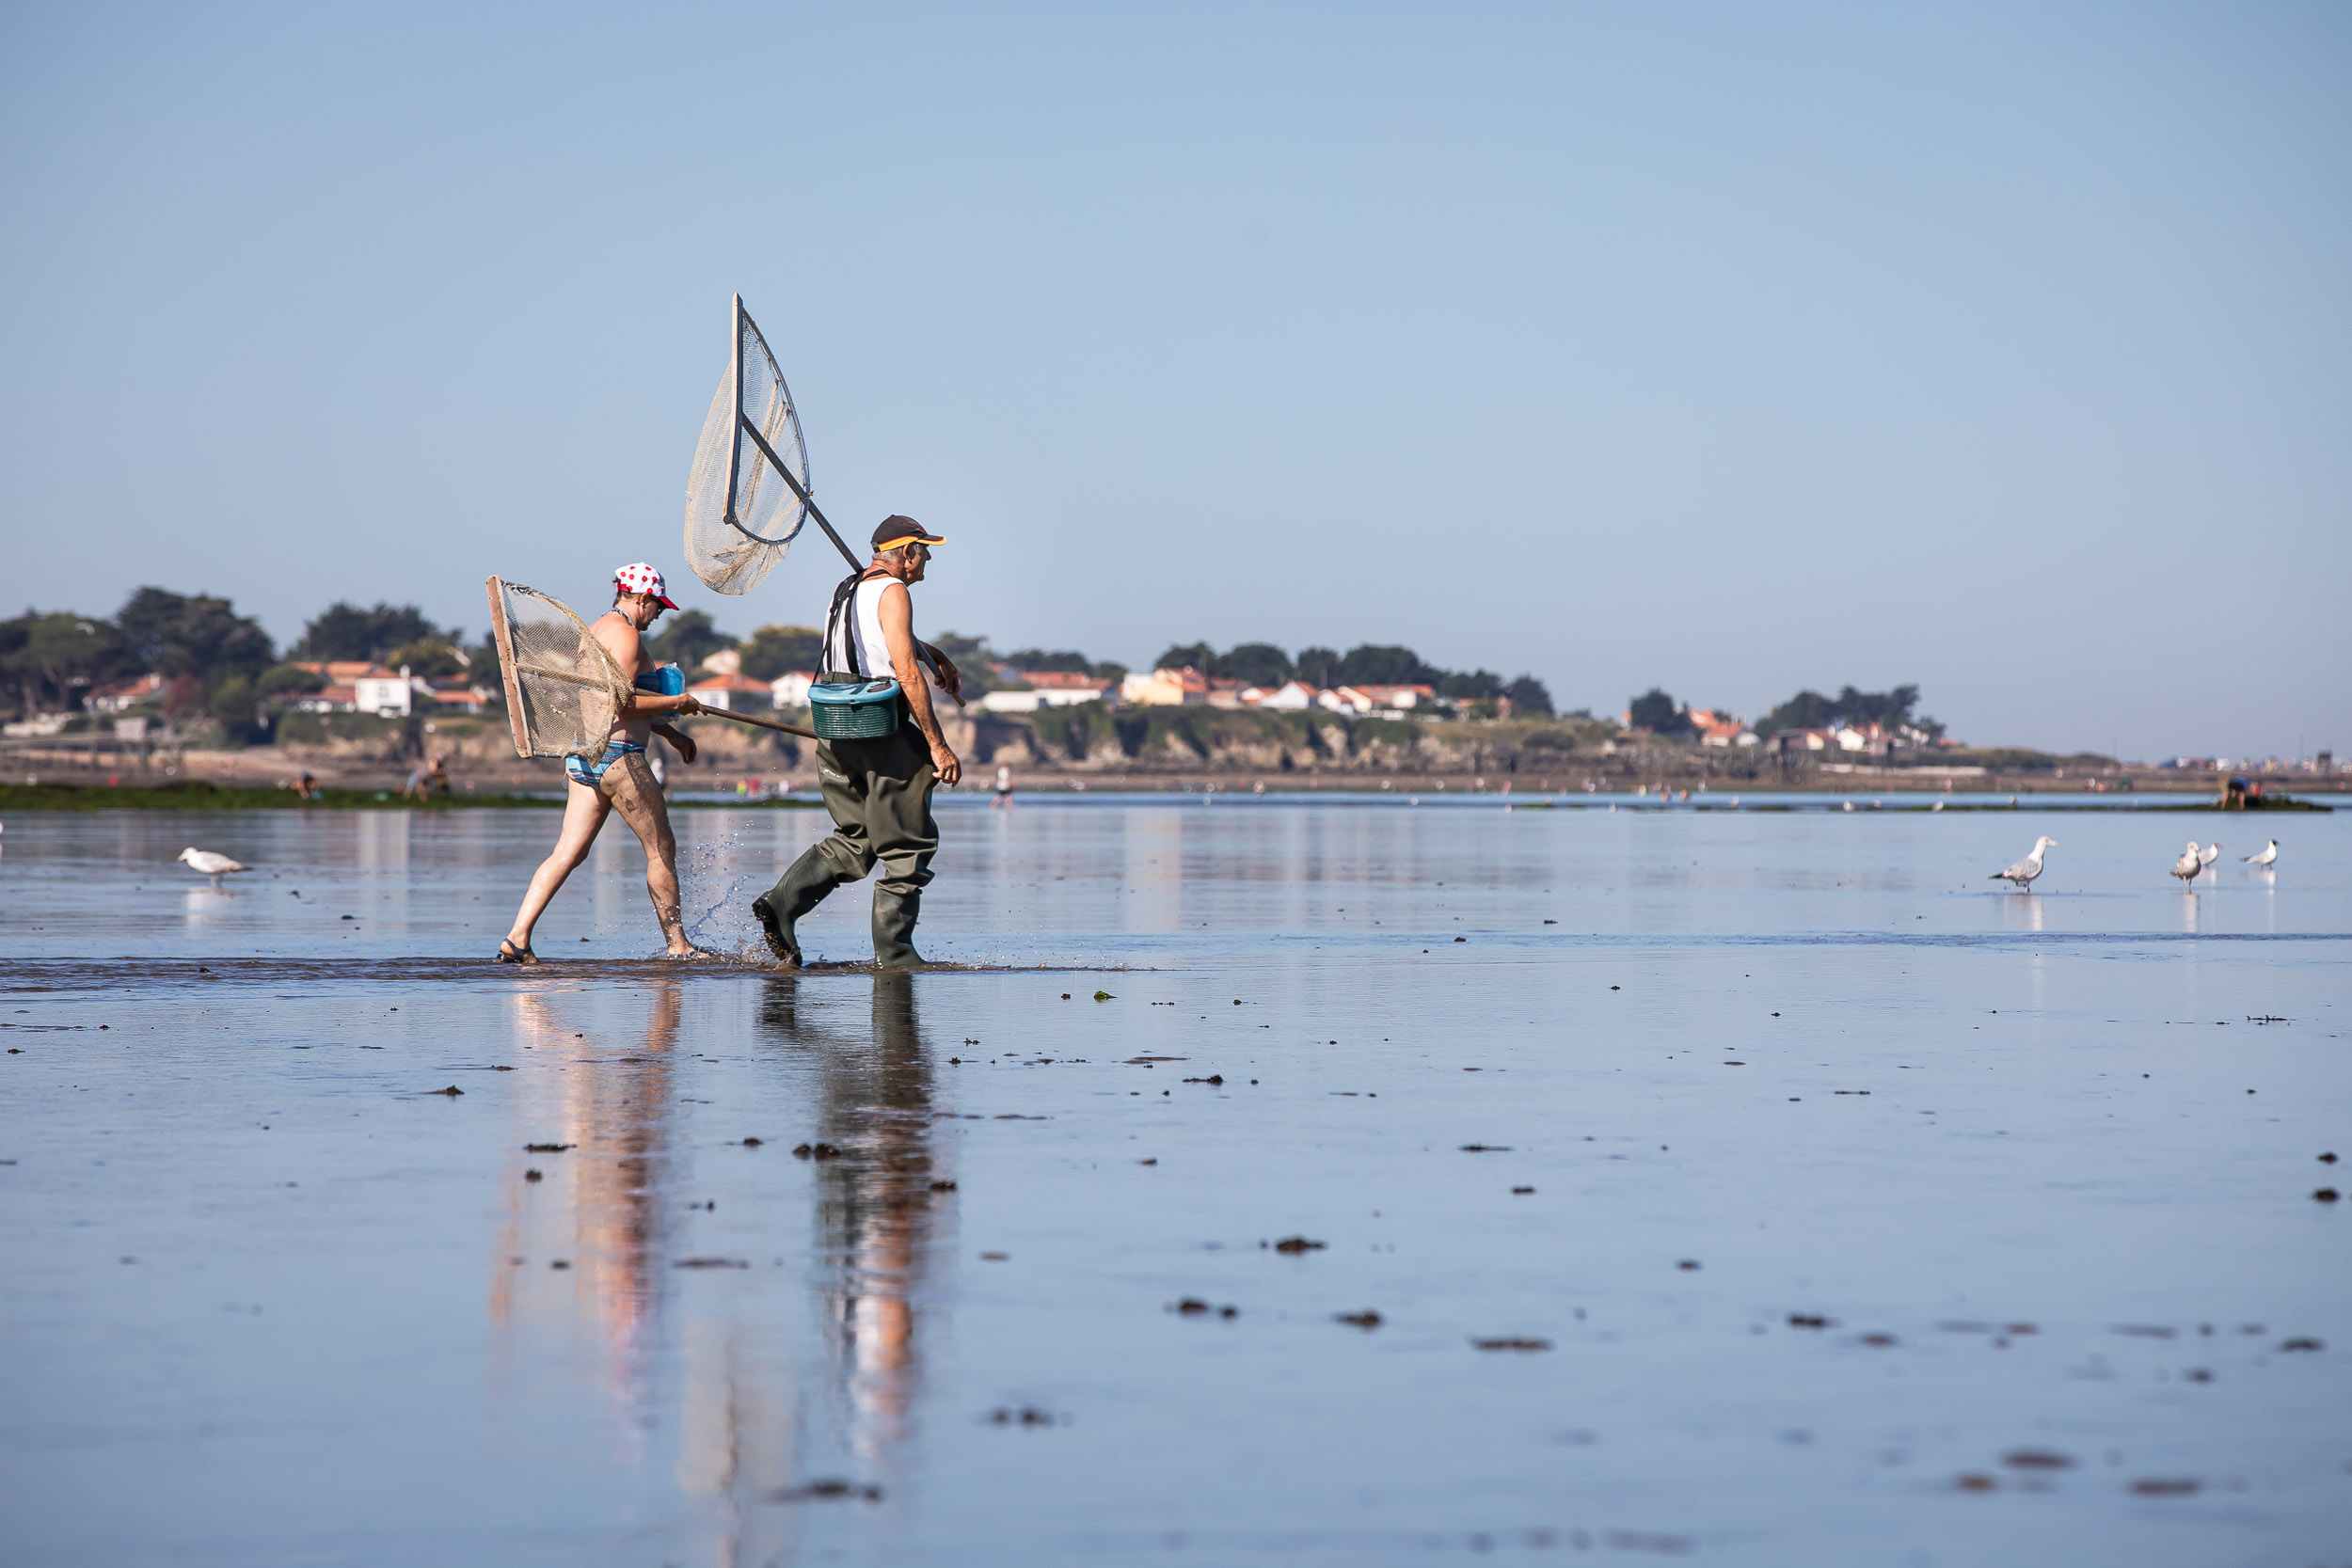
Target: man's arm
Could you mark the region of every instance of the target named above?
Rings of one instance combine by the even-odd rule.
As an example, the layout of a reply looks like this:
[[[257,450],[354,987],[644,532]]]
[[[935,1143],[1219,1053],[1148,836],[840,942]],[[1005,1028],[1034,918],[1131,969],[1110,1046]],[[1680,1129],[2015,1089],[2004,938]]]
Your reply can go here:
[[[939,783],[953,785],[961,777],[961,763],[944,738],[916,653],[915,640],[912,632],[911,598],[904,585],[894,581],[884,587],[876,609],[895,675],[907,697],[916,723],[928,742]]]

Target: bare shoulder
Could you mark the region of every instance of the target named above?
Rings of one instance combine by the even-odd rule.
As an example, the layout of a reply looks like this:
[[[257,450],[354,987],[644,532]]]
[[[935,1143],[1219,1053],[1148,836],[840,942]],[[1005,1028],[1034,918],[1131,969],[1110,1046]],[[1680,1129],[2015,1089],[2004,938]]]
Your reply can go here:
[[[642,639],[636,626],[616,611],[609,611],[591,624],[590,630],[625,673],[635,674],[644,657]]]
[[[911,618],[911,595],[905,583],[893,579],[886,579],[883,587],[876,601],[877,613],[894,618]]]

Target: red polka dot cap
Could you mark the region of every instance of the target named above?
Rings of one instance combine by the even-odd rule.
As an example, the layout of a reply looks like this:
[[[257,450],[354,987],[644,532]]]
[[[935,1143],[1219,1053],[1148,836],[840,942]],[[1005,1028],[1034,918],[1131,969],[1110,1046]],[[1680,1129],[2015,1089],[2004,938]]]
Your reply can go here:
[[[647,562],[634,562],[618,568],[613,577],[618,587],[627,592],[649,594],[657,602],[671,610],[678,610],[676,604],[666,595],[666,586],[662,574]]]

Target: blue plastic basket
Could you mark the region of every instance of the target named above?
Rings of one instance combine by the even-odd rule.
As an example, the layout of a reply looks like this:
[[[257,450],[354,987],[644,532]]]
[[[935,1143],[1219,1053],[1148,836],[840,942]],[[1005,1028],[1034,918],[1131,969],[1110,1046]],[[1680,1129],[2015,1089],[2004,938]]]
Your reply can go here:
[[[894,733],[898,723],[900,694],[898,683],[894,678],[816,683],[808,689],[813,729],[821,739],[867,739],[882,737]]]

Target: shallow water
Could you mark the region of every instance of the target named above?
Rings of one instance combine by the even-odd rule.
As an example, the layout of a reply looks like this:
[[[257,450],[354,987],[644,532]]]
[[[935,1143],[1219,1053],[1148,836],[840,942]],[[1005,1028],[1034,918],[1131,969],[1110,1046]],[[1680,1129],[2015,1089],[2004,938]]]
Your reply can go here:
[[[520,812],[21,815],[0,838],[9,990],[0,1011],[0,1534],[12,1564],[1409,1561],[1448,1555],[1675,1557],[1732,1562],[2311,1564],[2352,1560],[2352,1277],[2331,1151],[2346,1148],[2352,817],[2078,811],[1780,813],[1268,800],[950,802],[923,945],[971,968],[910,976],[660,966],[635,844],[615,828],[541,926],[537,972],[483,964],[555,819]],[[748,947],[747,898],[825,825],[816,813],[681,812],[690,908],[707,942]],[[864,957],[865,898],[846,891],[807,927],[827,959]],[[2185,892],[2163,874],[2190,831],[2226,843],[2218,873]],[[2045,831],[2061,842],[2034,895],[1984,879]],[[190,843],[256,865],[218,894],[170,859]],[[2235,861],[2278,832],[2276,875]]]

